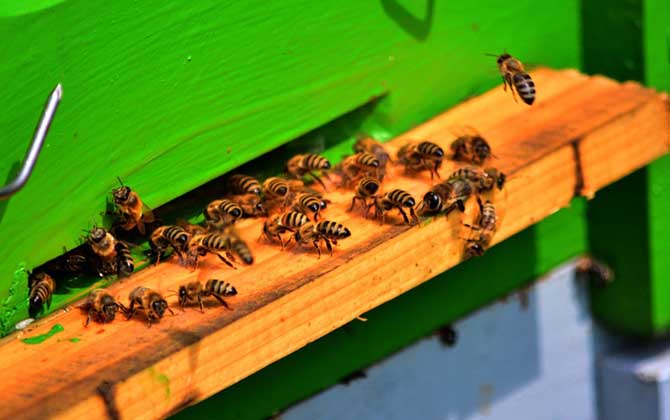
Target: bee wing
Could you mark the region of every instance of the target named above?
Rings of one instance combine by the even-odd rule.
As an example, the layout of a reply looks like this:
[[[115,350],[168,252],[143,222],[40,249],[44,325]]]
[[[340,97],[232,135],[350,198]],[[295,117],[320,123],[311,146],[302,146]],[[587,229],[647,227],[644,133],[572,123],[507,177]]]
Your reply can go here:
[[[448,128],[448,131],[454,135],[455,137],[472,136],[480,135],[480,133],[477,129],[472,126],[468,125],[453,125]]]
[[[143,219],[145,223],[151,223],[155,221],[155,217],[152,209],[147,206],[147,205],[143,203],[142,206],[142,211]]]

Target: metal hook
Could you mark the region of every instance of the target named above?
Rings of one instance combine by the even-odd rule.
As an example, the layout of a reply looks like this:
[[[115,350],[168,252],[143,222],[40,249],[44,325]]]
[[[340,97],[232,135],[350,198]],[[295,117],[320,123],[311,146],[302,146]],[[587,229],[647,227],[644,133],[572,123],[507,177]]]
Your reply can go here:
[[[19,173],[15,179],[0,189],[0,200],[7,199],[16,193],[24,186],[32,172],[44,142],[54,115],[62,96],[62,85],[59,83],[52,92],[47,103],[34,135],[32,143]]]

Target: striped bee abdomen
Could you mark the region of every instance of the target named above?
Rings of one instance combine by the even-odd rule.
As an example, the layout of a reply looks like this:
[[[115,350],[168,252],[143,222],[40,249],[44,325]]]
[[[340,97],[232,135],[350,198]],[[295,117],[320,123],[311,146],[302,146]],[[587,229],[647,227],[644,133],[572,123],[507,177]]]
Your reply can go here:
[[[531,77],[528,73],[522,72],[514,74],[513,78],[513,82],[519,95],[524,102],[529,105],[533,104],[535,97],[536,90],[535,89],[535,85]]]
[[[205,286],[205,290],[210,293],[222,296],[232,296],[237,294],[236,288],[229,283],[221,280],[211,279],[206,282]]]

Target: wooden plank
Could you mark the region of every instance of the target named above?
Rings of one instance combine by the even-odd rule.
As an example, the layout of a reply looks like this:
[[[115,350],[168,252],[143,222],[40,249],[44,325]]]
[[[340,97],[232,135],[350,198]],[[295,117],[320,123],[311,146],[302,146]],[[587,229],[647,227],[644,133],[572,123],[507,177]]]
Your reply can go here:
[[[265,243],[253,243],[256,264],[236,270],[224,268],[215,259],[207,259],[194,274],[171,262],[147,269],[111,287],[112,293],[124,299],[128,291],[140,283],[166,292],[189,280],[221,277],[237,286],[239,295],[229,300],[235,311],[212,307],[202,314],[195,309],[167,317],[150,329],[140,320],[82,328],[83,317],[77,310],[57,313],[22,334],[31,336],[45,332],[55,323],[61,323],[65,331],[37,346],[28,346],[10,336],[0,344],[0,367],[5,373],[4,389],[5,403],[0,409],[2,418],[17,413],[30,417],[49,415],[104,415],[115,406],[125,418],[160,418],[175,409],[203,399],[333,330],[364,312],[391,299],[462,261],[463,238],[467,233],[461,223],[473,217],[474,202],[469,202],[464,216],[440,217],[418,227],[383,225],[346,212],[352,194],[338,189],[327,194],[333,202],[325,216],[348,225],[354,235],[337,246],[334,256],[317,259],[311,251],[281,251]],[[587,78],[574,72],[542,70],[533,75],[553,95],[541,96],[532,108],[516,104],[500,89],[467,102],[390,142],[389,150],[431,132],[431,140],[448,147],[455,121],[452,116],[473,111],[466,124],[484,128],[498,159],[492,163],[506,170],[510,179],[504,191],[493,196],[503,220],[495,239],[496,244],[568,204],[580,183],[577,168],[582,167],[583,184],[595,189],[611,178],[621,177],[667,151],[667,114],[659,111],[667,105],[667,97],[635,85],[622,85],[603,78]],[[394,169],[385,188],[401,187],[414,192],[418,199],[430,187],[429,177],[407,178]],[[629,138],[619,134],[641,125],[650,127],[650,134],[638,140],[646,153],[613,153],[628,147]],[[260,221],[247,220],[240,224],[242,235],[252,243],[259,237]],[[611,153],[593,158],[593,145],[606,144]],[[24,367],[39,362],[39,373],[29,374]],[[105,403],[98,390],[103,382],[108,384]],[[442,171],[444,177],[456,166],[448,161]],[[575,154],[574,142],[586,153],[585,158]],[[502,97],[507,100],[503,107],[493,107]],[[82,339],[76,344],[66,340],[73,337]],[[581,87],[562,92],[561,87]]]

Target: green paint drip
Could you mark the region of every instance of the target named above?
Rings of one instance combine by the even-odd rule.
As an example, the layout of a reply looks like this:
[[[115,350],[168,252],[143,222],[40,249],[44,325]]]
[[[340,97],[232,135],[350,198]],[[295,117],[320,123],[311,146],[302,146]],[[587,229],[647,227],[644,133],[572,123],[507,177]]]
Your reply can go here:
[[[76,337],[72,337],[74,338],[70,338],[69,341],[73,343],[77,343],[81,341],[81,339]]]
[[[23,343],[32,345],[36,344],[40,344],[47,339],[60,332],[64,331],[64,327],[60,324],[55,324],[50,330],[49,332],[33,337],[22,339]]]
[[[169,379],[165,374],[157,372],[154,368],[155,367],[151,367],[149,368],[148,369],[148,373],[157,381],[162,385],[164,386],[166,395],[166,399],[169,399],[171,394],[170,385],[169,387],[170,381]]]

